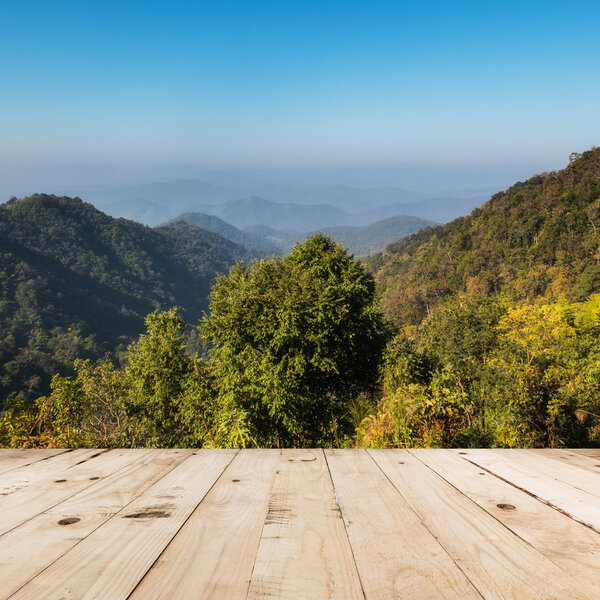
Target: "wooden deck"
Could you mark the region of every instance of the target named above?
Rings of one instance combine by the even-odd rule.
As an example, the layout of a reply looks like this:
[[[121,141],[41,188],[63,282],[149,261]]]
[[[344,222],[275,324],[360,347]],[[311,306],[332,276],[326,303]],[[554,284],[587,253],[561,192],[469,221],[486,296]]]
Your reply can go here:
[[[560,600],[600,598],[600,450],[242,450],[0,450],[0,598],[41,600],[112,599],[321,599],[520,599]]]

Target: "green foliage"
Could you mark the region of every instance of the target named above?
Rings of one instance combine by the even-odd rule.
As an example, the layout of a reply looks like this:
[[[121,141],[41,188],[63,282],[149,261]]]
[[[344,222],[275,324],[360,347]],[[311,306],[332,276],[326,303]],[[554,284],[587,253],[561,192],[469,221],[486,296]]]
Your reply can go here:
[[[158,308],[167,308],[178,302],[188,320],[200,319],[213,279],[245,254],[243,249],[218,235],[185,225],[165,227],[153,230],[134,222],[109,217],[81,200],[47,195],[37,195],[0,205],[0,409],[4,399],[17,393],[30,400],[48,391],[53,373],[72,374],[75,358],[98,358],[108,351],[115,352],[142,333],[144,316]]]
[[[210,296],[210,313],[190,336],[183,318],[199,316],[209,280],[236,257],[235,247],[224,253],[197,229],[183,223],[153,230],[108,217],[77,200],[42,196],[0,206],[0,390],[21,392],[7,401],[0,416],[0,444],[17,447],[88,446],[336,446],[393,447],[418,446],[600,446],[600,186],[600,149],[574,156],[566,170],[535,177],[493,197],[484,207],[443,227],[425,230],[391,247],[388,253],[370,259],[388,318],[397,331],[391,340],[377,305],[374,278],[339,245],[320,233],[295,246],[290,255],[232,267],[228,276],[219,276]],[[97,356],[118,344],[119,365]],[[177,297],[187,312],[157,310]],[[141,315],[147,313],[145,334],[125,349],[125,344],[140,331]],[[49,395],[36,398],[55,371]]]
[[[210,313],[203,322],[202,329],[206,339],[212,345],[210,352],[216,372],[220,397],[246,414],[252,438],[258,445],[277,446],[330,445],[349,431],[347,420],[348,403],[362,392],[372,390],[377,378],[377,368],[385,336],[381,318],[375,305],[373,280],[359,263],[349,256],[342,246],[318,233],[295,247],[287,257],[260,261],[249,267],[238,265],[231,270],[229,276],[218,278],[210,297]]]
[[[376,410],[364,420],[358,431],[358,444],[370,446],[512,446],[529,447],[594,445],[598,443],[600,404],[600,338],[597,333],[600,322],[600,295],[595,295],[584,303],[557,302],[509,306],[505,301],[482,298],[454,299],[435,310],[416,331],[413,338],[399,337],[389,345],[383,365],[383,394]]]
[[[185,325],[176,308],[168,311],[151,313],[146,319],[147,331],[137,342],[130,345],[124,368],[118,369],[106,358],[94,363],[90,359],[75,362],[76,378],[53,376],[50,396],[40,398],[33,405],[18,398],[11,402],[0,419],[0,445],[13,446],[76,447],[158,447],[189,446],[236,447],[246,445],[248,436],[243,413],[220,402],[213,388],[213,378],[204,360],[185,352]]]
[[[462,292],[487,296],[501,292],[518,301],[544,296],[556,300],[562,293],[571,301],[581,301],[600,290],[600,148],[583,153],[561,171],[538,175],[493,196],[482,208],[474,210],[470,216],[457,219],[446,225],[427,229],[391,245],[385,254],[366,261],[376,276],[386,312],[398,326],[420,323],[440,301]]]
[[[367,260],[376,277],[386,314],[402,334],[388,350],[384,364],[383,393],[377,408],[360,425],[357,440],[366,445],[444,445],[553,446],[597,444],[600,437],[600,366],[600,299],[594,295],[600,288],[600,148],[572,156],[569,166],[563,171],[536,176],[495,196],[481,208],[442,227],[430,228],[390,246],[386,254]]]

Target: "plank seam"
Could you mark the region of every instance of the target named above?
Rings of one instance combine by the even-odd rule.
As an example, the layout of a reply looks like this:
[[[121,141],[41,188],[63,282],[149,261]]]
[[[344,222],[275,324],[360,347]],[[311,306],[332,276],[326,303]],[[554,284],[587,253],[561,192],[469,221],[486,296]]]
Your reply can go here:
[[[1,477],[8,473],[14,470],[25,467],[54,458],[73,451],[73,448],[69,448],[67,449],[63,449],[55,454],[37,459],[27,463],[13,467],[1,473]],[[27,451],[25,448],[23,451]]]
[[[465,457],[461,456],[462,459],[485,471],[502,481],[546,505],[574,521],[588,528],[598,535],[600,532],[595,527],[575,517],[563,509],[555,505],[549,501],[518,485],[510,480],[506,479],[487,468]]]
[[[1,533],[0,534],[0,538],[23,525],[52,509],[64,502],[72,498],[78,494],[88,490],[96,485],[99,485],[104,480],[95,481],[78,490],[69,496],[63,498],[57,503],[46,508],[39,513],[33,515],[11,528]],[[109,474],[107,477],[119,472],[122,469],[133,464],[142,458],[135,459]],[[67,470],[72,467],[66,467]],[[69,452],[73,450],[70,448]]]
[[[342,519],[344,526],[344,530],[350,551],[361,589],[362,596],[366,599],[366,596],[360,571],[359,570],[354,551],[347,529],[346,520],[343,515],[342,509],[338,498],[334,480],[331,474],[330,466],[327,457],[327,453],[323,450],[322,450],[325,462],[332,486],[337,507],[343,518]]]
[[[402,497],[406,504],[413,512],[426,531],[433,537],[439,546],[457,568],[461,572],[477,594],[484,600],[485,600],[485,597],[479,588],[474,583],[471,579],[460,566],[434,533],[427,527],[418,513],[413,506],[383,470],[368,450],[365,450],[367,454],[375,464],[377,468],[384,476],[401,497]]]
[[[570,465],[559,458],[543,455],[534,455],[534,459],[547,464],[548,468],[552,467],[552,462],[559,462],[563,467],[567,467],[574,470],[577,469],[580,471],[582,476],[586,476],[591,479],[595,479],[599,472],[588,471],[585,467]],[[558,483],[572,488],[584,493],[600,498],[600,493],[591,491],[589,489],[583,488],[562,478],[544,474],[540,471],[543,475]],[[511,455],[506,455],[502,458],[508,461],[519,464],[519,459],[515,460]],[[516,452],[522,452],[527,450],[520,449]],[[526,464],[524,468],[530,468]]]
[[[588,588],[586,584],[560,566],[550,557],[510,528],[509,526],[497,518],[494,514],[490,512],[483,506],[471,498],[428,464],[423,461],[409,450],[407,451],[420,462],[454,489],[463,495],[467,499],[491,517],[498,523],[512,534],[537,553],[546,559],[554,565],[568,577],[575,579],[579,584],[593,593],[593,591]],[[511,483],[504,479],[466,459],[466,461],[496,477],[506,483]],[[538,500],[538,498],[517,486],[512,486],[524,492]],[[559,509],[559,512],[565,513]]]
[[[202,502],[218,482],[240,452],[238,448],[231,458],[231,460],[225,465],[208,490],[207,490],[198,503],[190,512],[188,516],[158,554],[155,559],[128,594],[125,600],[131,597],[153,567],[171,544],[177,535],[183,528],[198,508]],[[191,455],[176,466],[178,467],[186,462],[190,457]],[[161,477],[152,487],[162,479]]]
[[[119,513],[145,492],[139,492],[141,493],[131,499],[131,501],[124,505],[114,514],[91,531],[85,536],[64,552],[53,561],[47,565],[7,597],[6,600],[10,600],[26,586],[52,566],[55,563],[75,548],[91,535],[114,518]],[[64,502],[68,501],[75,496],[88,490],[93,486],[91,485],[64,499],[35,516],[20,524],[18,527],[39,516],[55,508]],[[121,470],[136,464],[144,459],[144,455],[124,465],[106,477],[108,478],[120,472]],[[153,486],[157,483],[165,476],[188,459],[185,459],[177,464],[154,483]],[[15,526],[11,531],[17,528]]]
[[[248,580],[246,592],[245,596],[246,600],[247,600],[250,590],[251,584],[253,577],[261,541],[263,537],[265,527],[269,511],[269,507],[271,500],[272,493],[277,473],[277,464],[274,469],[266,505],[267,509],[263,523],[261,527],[261,532],[259,537],[250,577]],[[282,456],[282,452],[280,449],[278,462]]]

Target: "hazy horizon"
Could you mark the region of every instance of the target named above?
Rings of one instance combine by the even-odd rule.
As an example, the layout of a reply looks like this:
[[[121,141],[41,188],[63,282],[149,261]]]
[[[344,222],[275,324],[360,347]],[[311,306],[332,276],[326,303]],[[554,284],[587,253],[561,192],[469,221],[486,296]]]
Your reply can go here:
[[[332,168],[405,164],[473,173],[474,187],[499,185],[539,172],[563,167],[571,152],[581,152],[599,143],[600,127],[597,27],[600,5],[590,0],[563,6],[538,1],[491,3],[466,1],[450,4],[432,0],[419,4],[338,2],[326,3],[179,2],[172,5],[145,2],[88,4],[70,1],[14,3],[3,6],[3,57],[0,74],[7,86],[0,99],[0,181],[6,185],[75,185],[139,183],[175,178],[199,178],[204,170],[232,170],[238,174],[246,169]]]

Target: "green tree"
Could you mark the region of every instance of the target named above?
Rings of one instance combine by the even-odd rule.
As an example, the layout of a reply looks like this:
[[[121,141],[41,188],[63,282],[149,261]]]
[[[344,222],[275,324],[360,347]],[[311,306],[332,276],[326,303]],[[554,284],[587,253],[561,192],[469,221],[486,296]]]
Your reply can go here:
[[[375,304],[374,282],[363,266],[327,236],[317,234],[296,245],[287,257],[259,261],[250,266],[238,265],[231,269],[229,276],[218,278],[210,297],[210,313],[203,321],[202,330],[214,363],[220,400],[246,413],[250,435],[254,444],[274,446],[299,446],[332,444],[349,431],[347,415],[350,401],[365,391],[372,391],[378,377],[378,365],[386,338],[382,318]]]
[[[185,323],[179,315],[178,309],[174,308],[163,312],[155,311],[146,317],[147,332],[130,346],[125,374],[131,385],[128,401],[129,409],[133,420],[137,422],[144,445],[172,445],[173,440],[180,437],[181,421],[179,417],[179,400],[184,394],[187,380],[193,368],[193,359],[185,353]]]

